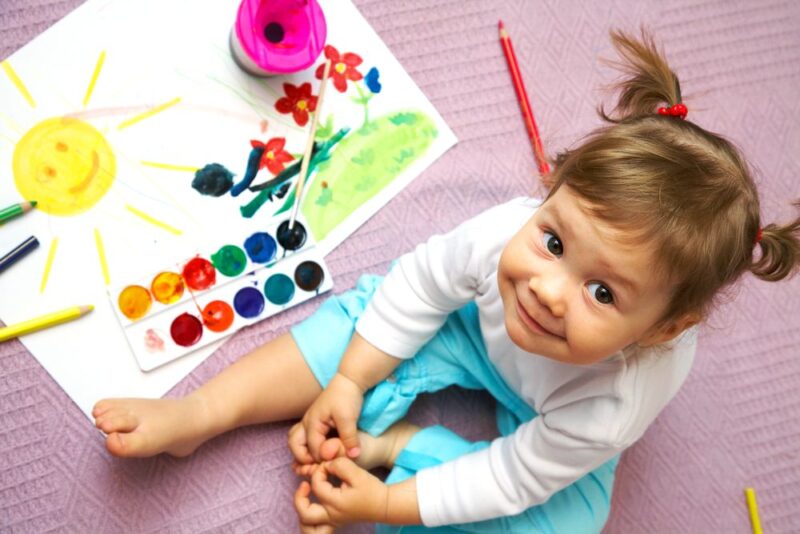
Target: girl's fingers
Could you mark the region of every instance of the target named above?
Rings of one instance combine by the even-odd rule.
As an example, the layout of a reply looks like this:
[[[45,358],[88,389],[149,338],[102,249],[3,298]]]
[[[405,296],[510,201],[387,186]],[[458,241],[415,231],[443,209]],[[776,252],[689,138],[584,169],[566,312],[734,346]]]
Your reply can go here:
[[[312,474],[310,478],[311,489],[320,502],[324,504],[341,504],[341,500],[351,488],[362,487],[367,480],[362,475],[366,474],[368,478],[373,477],[347,457],[340,457],[331,461],[322,463]],[[331,474],[340,480],[341,484],[337,487],[332,484],[329,479]]]
[[[321,504],[310,502],[311,485],[306,481],[302,481],[294,495],[294,505],[300,521],[304,525],[328,525],[331,520],[325,508]]]
[[[319,452],[322,444],[327,438],[327,434],[331,431],[331,426],[321,421],[314,418],[311,418],[305,426],[306,438],[308,451],[312,457],[314,462],[318,462],[321,460]]]
[[[349,414],[337,414],[335,420],[339,438],[344,446],[348,457],[354,458],[360,455],[360,445],[357,432],[357,417],[350,416]]]
[[[319,464],[303,464],[296,462],[292,462],[292,468],[296,475],[300,476],[309,477],[314,473],[319,466]]]
[[[352,486],[355,478],[365,471],[348,458],[340,457],[328,462],[322,464],[326,472],[334,475],[342,481],[342,482]]]
[[[341,489],[350,486],[349,482],[339,477],[343,483],[341,488],[336,488],[328,479],[329,472],[335,474],[333,471],[329,471],[328,468],[333,462],[325,462],[324,464],[320,464],[320,468],[315,470],[310,477],[310,485],[313,492],[320,502],[324,504],[329,503],[334,499],[337,492],[341,492]]]
[[[294,425],[290,430],[288,436],[288,445],[297,462],[301,464],[310,464],[314,462],[314,460],[309,451],[306,437],[305,428],[301,422]]]

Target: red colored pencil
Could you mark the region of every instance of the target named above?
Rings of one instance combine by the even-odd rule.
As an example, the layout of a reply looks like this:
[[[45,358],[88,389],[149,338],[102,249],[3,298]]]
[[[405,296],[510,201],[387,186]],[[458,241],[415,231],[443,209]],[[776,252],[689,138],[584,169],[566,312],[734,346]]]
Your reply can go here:
[[[550,173],[550,168],[546,160],[541,140],[526,90],[520,72],[517,60],[512,45],[511,41],[505,29],[502,21],[499,21],[498,27],[499,27],[500,40],[508,65],[513,83],[523,116],[524,121],[531,141],[535,159],[540,174],[544,175]]]

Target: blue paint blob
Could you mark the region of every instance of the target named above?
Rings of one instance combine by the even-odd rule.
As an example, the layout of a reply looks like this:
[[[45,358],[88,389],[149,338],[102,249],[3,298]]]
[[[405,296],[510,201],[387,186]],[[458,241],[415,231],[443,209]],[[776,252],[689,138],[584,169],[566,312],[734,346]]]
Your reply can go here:
[[[278,305],[283,305],[289,302],[295,294],[295,286],[291,279],[286,274],[274,274],[268,278],[265,284],[264,292],[268,300],[272,303]]]
[[[192,182],[192,187],[202,195],[218,197],[223,195],[229,191],[233,184],[233,175],[230,171],[220,164],[216,163],[211,163],[196,171],[195,176]]]
[[[244,243],[244,247],[248,255],[253,262],[260,263],[266,263],[274,259],[277,251],[277,244],[274,238],[266,232],[256,232],[246,239]]]
[[[364,78],[366,84],[370,91],[375,94],[380,93],[382,86],[379,80],[380,73],[376,67],[372,67]]]
[[[264,146],[259,147],[253,147],[248,157],[248,161],[245,174],[241,181],[233,186],[230,190],[232,196],[236,197],[249,187],[256,175],[259,169],[259,164],[264,151]]]
[[[258,316],[263,312],[265,305],[265,301],[260,291],[251,287],[244,287],[238,291],[234,297],[233,307],[239,315],[245,318],[253,318]]]

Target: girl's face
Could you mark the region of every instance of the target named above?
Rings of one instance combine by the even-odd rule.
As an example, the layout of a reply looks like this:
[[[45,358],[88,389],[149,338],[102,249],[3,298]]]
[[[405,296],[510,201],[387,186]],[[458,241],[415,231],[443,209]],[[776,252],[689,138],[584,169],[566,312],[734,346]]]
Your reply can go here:
[[[666,340],[651,328],[666,310],[670,288],[655,267],[653,250],[625,241],[621,232],[600,221],[590,218],[581,207],[581,199],[567,186],[561,186],[539,209],[506,246],[501,256],[498,271],[499,290],[503,301],[506,328],[512,341],[522,349],[568,364],[590,364],[603,360],[632,343],[647,345]]]

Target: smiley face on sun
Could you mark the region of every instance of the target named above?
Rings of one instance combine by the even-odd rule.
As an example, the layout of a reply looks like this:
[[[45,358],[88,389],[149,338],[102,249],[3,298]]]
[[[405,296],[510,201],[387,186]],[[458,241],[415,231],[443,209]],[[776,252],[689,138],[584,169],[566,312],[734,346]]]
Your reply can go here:
[[[100,132],[89,124],[76,118],[64,116],[44,120],[33,126],[16,145],[13,157],[13,172],[16,187],[23,198],[37,199],[39,209],[51,215],[72,216],[88,210],[96,204],[112,186],[116,173],[116,160],[109,144]]]
[[[35,217],[47,216],[39,222],[37,239],[49,245],[42,271],[39,293],[44,293],[52,273],[64,273],[57,276],[60,285],[71,283],[75,276],[87,281],[86,272],[98,272],[85,262],[94,247],[104,287],[111,283],[110,263],[106,256],[107,244],[112,243],[116,265],[127,266],[127,249],[119,244],[120,229],[138,243],[155,242],[162,231],[179,237],[183,231],[151,214],[153,208],[169,215],[175,212],[185,213],[178,201],[150,178],[139,173],[139,166],[131,167],[131,155],[118,151],[119,132],[142,123],[180,103],[180,95],[161,103],[121,104],[107,97],[100,107],[88,107],[100,77],[107,53],[103,50],[99,54],[81,105],[68,99],[62,99],[50,92],[39,93],[39,103],[7,59],[0,62],[0,93],[3,105],[20,98],[29,105],[0,109],[0,157],[10,168],[8,184],[18,193],[21,200],[36,201],[36,215],[28,218],[28,223],[36,227]],[[182,172],[195,172],[195,168],[159,162],[139,161],[141,165]],[[59,243],[69,246],[67,259],[56,259]],[[116,87],[101,84],[107,92],[114,93]],[[76,98],[79,94],[78,90],[67,92]],[[60,271],[50,269],[58,263]],[[111,235],[112,242],[103,238]]]

